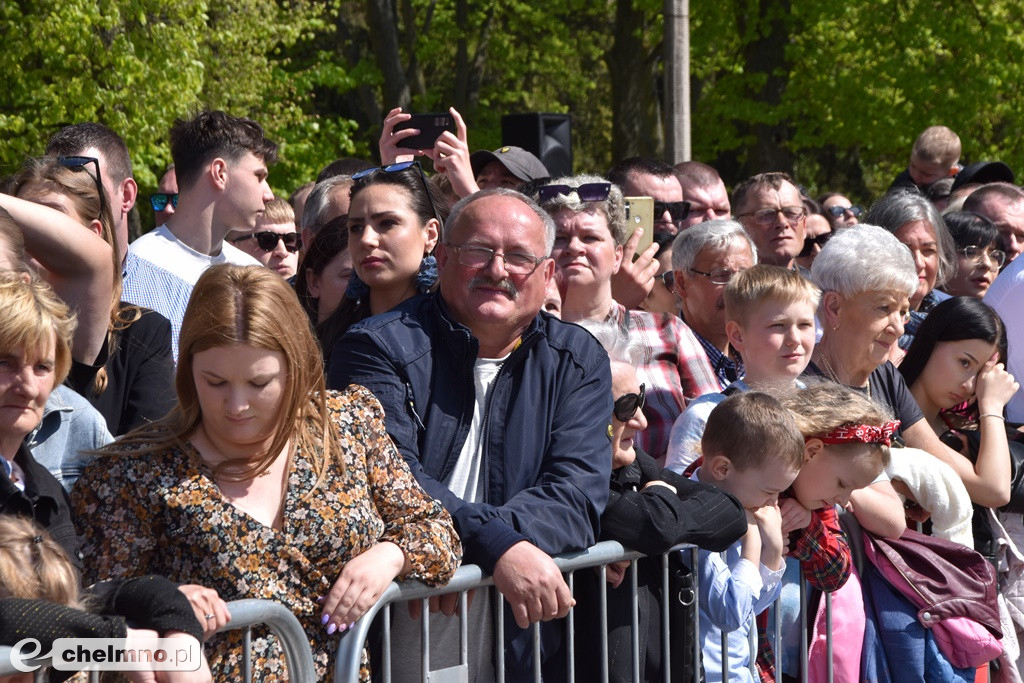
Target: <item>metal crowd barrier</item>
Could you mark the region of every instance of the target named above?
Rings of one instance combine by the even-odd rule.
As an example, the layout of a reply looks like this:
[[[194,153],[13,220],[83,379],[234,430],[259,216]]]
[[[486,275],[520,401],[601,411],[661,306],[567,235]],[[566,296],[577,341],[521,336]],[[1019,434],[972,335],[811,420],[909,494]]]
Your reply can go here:
[[[244,682],[252,683],[251,660],[251,628],[256,625],[266,625],[279,640],[285,657],[286,665],[293,681],[299,682],[316,681],[316,675],[310,645],[304,630],[295,615],[279,603],[267,600],[248,599],[226,603],[232,619],[220,632],[243,629],[243,646],[246,653],[243,664]],[[11,647],[0,646],[0,676],[20,673],[11,663]],[[45,683],[47,671],[42,668],[35,672],[34,680],[38,683]],[[100,672],[90,672],[89,683],[99,683]],[[36,660],[31,663],[48,664],[47,660]]]

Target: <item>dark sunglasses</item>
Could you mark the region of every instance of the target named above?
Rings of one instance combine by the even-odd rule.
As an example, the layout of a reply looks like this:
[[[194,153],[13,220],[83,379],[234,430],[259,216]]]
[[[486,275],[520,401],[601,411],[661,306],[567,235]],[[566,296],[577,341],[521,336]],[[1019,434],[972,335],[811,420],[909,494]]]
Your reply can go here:
[[[674,271],[669,270],[665,272],[660,275],[655,276],[655,279],[663,281],[664,286],[670,291],[674,291]]]
[[[639,393],[628,393],[616,399],[614,403],[613,414],[617,420],[624,423],[629,421],[635,415],[638,410],[642,410],[645,404],[645,384],[640,384]]]
[[[849,207],[833,206],[826,209],[836,218],[842,217],[847,210],[855,217],[859,218],[863,212],[862,207],[855,205]]]
[[[288,233],[280,233],[269,231],[262,231],[231,239],[232,244],[253,238],[255,238],[259,247],[264,251],[269,253],[276,249],[279,241],[283,241],[287,251],[294,253],[302,248],[302,241],[300,233],[296,232]]]
[[[605,201],[609,198],[611,183],[586,183],[575,187],[563,184],[551,184],[542,186],[537,190],[538,200],[541,203],[549,201],[561,195],[568,196],[574,192],[581,202],[594,202]]]
[[[367,169],[354,173],[351,177],[354,182],[364,178],[368,178],[378,173],[399,173],[407,170],[413,167],[417,169],[425,194],[434,216],[438,223],[443,223],[438,215],[428,187],[425,175],[419,162],[414,160],[392,164],[386,166]]]
[[[99,197],[100,203],[100,214],[99,218],[102,220],[103,209],[106,203],[105,194],[103,189],[101,180],[99,160],[95,157],[79,156],[60,156],[56,158],[60,165],[75,171],[82,170],[88,171],[85,167],[90,163],[95,165],[95,174],[89,174],[93,177]]]
[[[814,245],[816,245],[820,248],[824,246],[832,237],[832,232],[828,232],[812,237],[806,237],[804,241],[804,246],[798,257],[807,257],[811,255],[813,251]]]
[[[664,215],[665,211],[669,213],[673,222],[678,222],[686,219],[689,214],[691,205],[688,201],[664,202],[654,200],[654,214],[656,219]]]
[[[178,204],[178,198],[180,196],[176,193],[172,194],[164,193],[154,193],[150,195],[150,201],[152,209],[156,212],[163,211],[169,203],[176,208]]]

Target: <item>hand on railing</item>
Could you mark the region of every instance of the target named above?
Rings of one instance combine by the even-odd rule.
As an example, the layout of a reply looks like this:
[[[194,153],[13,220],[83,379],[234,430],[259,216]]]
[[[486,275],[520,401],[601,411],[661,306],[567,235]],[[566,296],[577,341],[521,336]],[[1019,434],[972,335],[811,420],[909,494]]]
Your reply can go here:
[[[508,602],[518,625],[525,629],[532,623],[565,617],[575,602],[560,570],[551,557],[527,541],[521,541],[507,550],[496,563],[493,578],[495,586]]]
[[[227,603],[221,599],[215,590],[200,585],[190,584],[180,585],[178,590],[184,594],[192,606],[198,621],[203,627],[204,631],[203,635],[205,640],[229,623],[231,618]]]

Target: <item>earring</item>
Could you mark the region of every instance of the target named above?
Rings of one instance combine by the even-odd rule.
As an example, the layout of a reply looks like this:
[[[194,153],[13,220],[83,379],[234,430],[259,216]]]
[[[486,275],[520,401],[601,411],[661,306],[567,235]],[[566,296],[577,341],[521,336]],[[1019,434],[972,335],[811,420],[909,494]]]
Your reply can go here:
[[[607,428],[607,432],[609,439],[613,438],[613,425],[609,423]]]

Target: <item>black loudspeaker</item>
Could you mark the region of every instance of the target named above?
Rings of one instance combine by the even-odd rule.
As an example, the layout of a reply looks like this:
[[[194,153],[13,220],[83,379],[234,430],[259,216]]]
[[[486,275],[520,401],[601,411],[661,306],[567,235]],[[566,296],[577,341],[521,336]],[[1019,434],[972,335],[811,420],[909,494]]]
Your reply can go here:
[[[571,117],[567,114],[530,113],[506,115],[502,116],[502,145],[518,146],[534,154],[542,161],[552,177],[571,175],[573,171],[573,159],[571,141]]]

